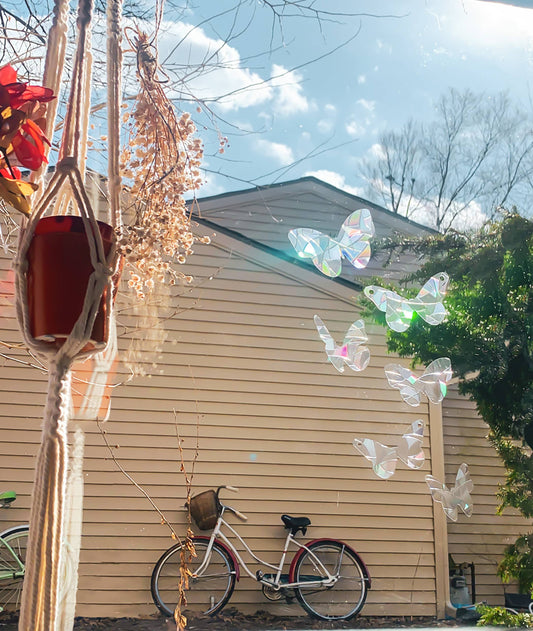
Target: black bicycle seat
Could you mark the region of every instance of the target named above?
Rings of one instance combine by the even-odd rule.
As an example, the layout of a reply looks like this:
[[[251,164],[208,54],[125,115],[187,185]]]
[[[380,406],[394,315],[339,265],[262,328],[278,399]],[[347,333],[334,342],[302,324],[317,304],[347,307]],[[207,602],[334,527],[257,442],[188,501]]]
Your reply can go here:
[[[305,536],[307,528],[311,523],[310,519],[306,517],[293,517],[285,514],[281,516],[281,519],[287,529],[291,529],[291,533],[294,535],[297,534],[300,529]]]

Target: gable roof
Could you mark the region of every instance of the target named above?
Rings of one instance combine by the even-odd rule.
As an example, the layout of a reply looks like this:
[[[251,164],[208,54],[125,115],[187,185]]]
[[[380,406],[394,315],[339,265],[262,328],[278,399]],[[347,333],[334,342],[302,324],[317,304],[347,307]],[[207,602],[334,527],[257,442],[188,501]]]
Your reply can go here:
[[[302,261],[295,252],[288,238],[288,232],[294,228],[303,227],[312,228],[334,237],[348,215],[361,208],[368,208],[371,212],[376,232],[375,239],[381,239],[396,233],[414,236],[432,234],[433,230],[394,213],[376,204],[337,188],[312,176],[281,183],[201,198],[193,206],[196,219],[214,229],[218,229],[233,237],[267,250],[289,262],[303,264],[310,267],[320,274],[310,260]],[[391,266],[384,269],[384,255],[379,256],[373,255],[367,267],[362,270],[355,269],[349,263],[343,262],[343,270],[339,279],[360,285],[361,280],[378,275],[398,279],[418,267],[416,258],[411,255],[404,255]]]

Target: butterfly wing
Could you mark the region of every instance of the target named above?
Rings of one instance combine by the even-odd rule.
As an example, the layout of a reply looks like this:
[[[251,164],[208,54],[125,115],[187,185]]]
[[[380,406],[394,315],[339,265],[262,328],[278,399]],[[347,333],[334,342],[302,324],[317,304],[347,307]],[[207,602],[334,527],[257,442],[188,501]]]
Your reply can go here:
[[[462,463],[458,470],[454,487],[449,489],[434,477],[429,475],[425,478],[431,493],[434,500],[441,503],[446,514],[452,521],[457,521],[459,508],[464,512],[467,517],[471,517],[473,510],[473,506],[470,494],[473,489],[473,484],[470,477],[467,463]]]
[[[443,304],[443,300],[449,283],[449,277],[446,273],[442,272],[431,277],[422,288],[415,299],[408,301],[410,306],[430,325],[436,325],[441,323],[444,319],[447,313]]]
[[[354,438],[353,442],[354,448],[358,451],[368,460],[372,463],[374,473],[379,477],[383,479],[388,479],[394,474],[397,462],[397,456],[395,448],[388,447],[376,441],[367,438],[362,440]]]
[[[443,509],[448,518],[449,518],[453,521],[457,521],[458,513],[457,505],[452,502],[452,494],[446,486],[434,477],[426,474],[425,479],[430,491],[433,500],[442,504]]]
[[[439,403],[446,396],[447,390],[447,383],[451,380],[452,376],[451,362],[449,358],[443,357],[435,360],[426,367],[424,373],[419,379],[420,388],[426,395],[432,403]]]
[[[320,337],[325,345],[326,352],[332,352],[335,348],[336,345],[334,340],[326,326],[318,315],[314,315],[314,322],[317,329]]]
[[[345,349],[346,365],[353,370],[358,372],[364,370],[367,366],[370,360],[370,350],[363,344],[368,341],[365,329],[364,321],[361,319],[354,322],[349,328],[345,336],[342,349]]]
[[[337,241],[341,249],[343,256],[356,268],[361,269],[366,267],[371,257],[371,251],[369,239],[374,235],[375,231],[371,215],[369,209],[361,209],[355,211],[347,217],[342,226],[337,237]]]
[[[370,285],[364,288],[364,292],[365,296],[371,300],[380,311],[385,312],[387,311],[387,306],[389,301],[395,299],[402,300],[400,296],[395,292],[381,288],[378,286]]]
[[[325,345],[325,349],[328,359],[339,372],[344,372],[345,361],[340,351],[340,347],[338,347],[326,326],[318,315],[314,315],[314,319],[315,325],[321,338]]]
[[[378,309],[386,314],[386,322],[391,329],[398,332],[402,332],[408,329],[414,314],[414,309],[410,306],[408,301],[392,290],[387,290],[377,286],[370,285],[364,288],[364,295],[368,298],[375,304]]]
[[[391,387],[399,390],[403,400],[408,404],[412,406],[418,406],[420,403],[420,390],[419,381],[414,373],[410,370],[398,364],[387,364],[385,367],[385,374]]]
[[[424,422],[420,420],[413,422],[409,431],[403,435],[397,448],[397,452],[398,458],[404,462],[409,467],[413,469],[417,469],[421,468],[425,460],[425,455],[422,447],[423,441]]]
[[[311,258],[315,266],[324,274],[331,277],[335,277],[339,275],[342,269],[341,256],[341,249],[338,243],[326,235],[316,230],[307,228],[299,228],[290,231],[288,235],[290,242],[300,258]]]
[[[474,487],[470,477],[468,465],[466,463],[462,463],[457,472],[455,484],[452,490],[452,494],[454,499],[454,503],[464,512],[467,517],[471,516],[473,512],[473,507],[471,495],[470,495]]]

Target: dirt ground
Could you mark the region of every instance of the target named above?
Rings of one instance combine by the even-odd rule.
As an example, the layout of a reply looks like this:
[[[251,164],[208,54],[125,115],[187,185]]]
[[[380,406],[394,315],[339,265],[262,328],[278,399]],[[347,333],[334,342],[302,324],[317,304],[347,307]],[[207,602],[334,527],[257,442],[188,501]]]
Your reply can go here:
[[[303,629],[310,630],[389,628],[438,627],[458,626],[457,620],[438,620],[426,617],[410,617],[406,618],[392,617],[361,617],[345,622],[328,622],[314,620],[306,616],[298,617],[285,617],[273,616],[266,612],[260,611],[252,615],[245,615],[230,607],[226,609],[218,616],[210,617],[193,615],[189,617],[187,628],[191,631],[261,631],[274,630],[278,631]],[[170,619],[159,616],[146,619],[124,618],[77,618],[73,631],[176,631],[175,623]],[[12,620],[3,622],[0,616],[0,631],[18,631],[16,621]]]

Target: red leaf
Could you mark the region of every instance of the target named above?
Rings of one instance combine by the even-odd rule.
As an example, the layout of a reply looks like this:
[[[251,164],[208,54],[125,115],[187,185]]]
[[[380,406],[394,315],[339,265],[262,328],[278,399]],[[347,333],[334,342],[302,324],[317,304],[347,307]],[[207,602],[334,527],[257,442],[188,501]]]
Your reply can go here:
[[[11,167],[11,169],[6,168],[0,169],[0,175],[5,178],[8,179],[15,179],[19,180],[22,179],[21,170],[16,167]]]
[[[47,162],[44,152],[44,145],[42,141],[44,137],[39,127],[31,121],[27,121],[22,126],[22,130],[26,135],[20,133],[15,136],[12,141],[12,146],[18,161],[23,166],[32,170],[37,170],[41,165],[43,161]]]
[[[40,86],[34,86],[21,84],[23,87],[23,91],[19,94],[12,95],[11,100],[11,106],[16,109],[20,107],[25,103],[34,101],[42,102],[46,102],[55,98],[53,91],[51,89]]]

